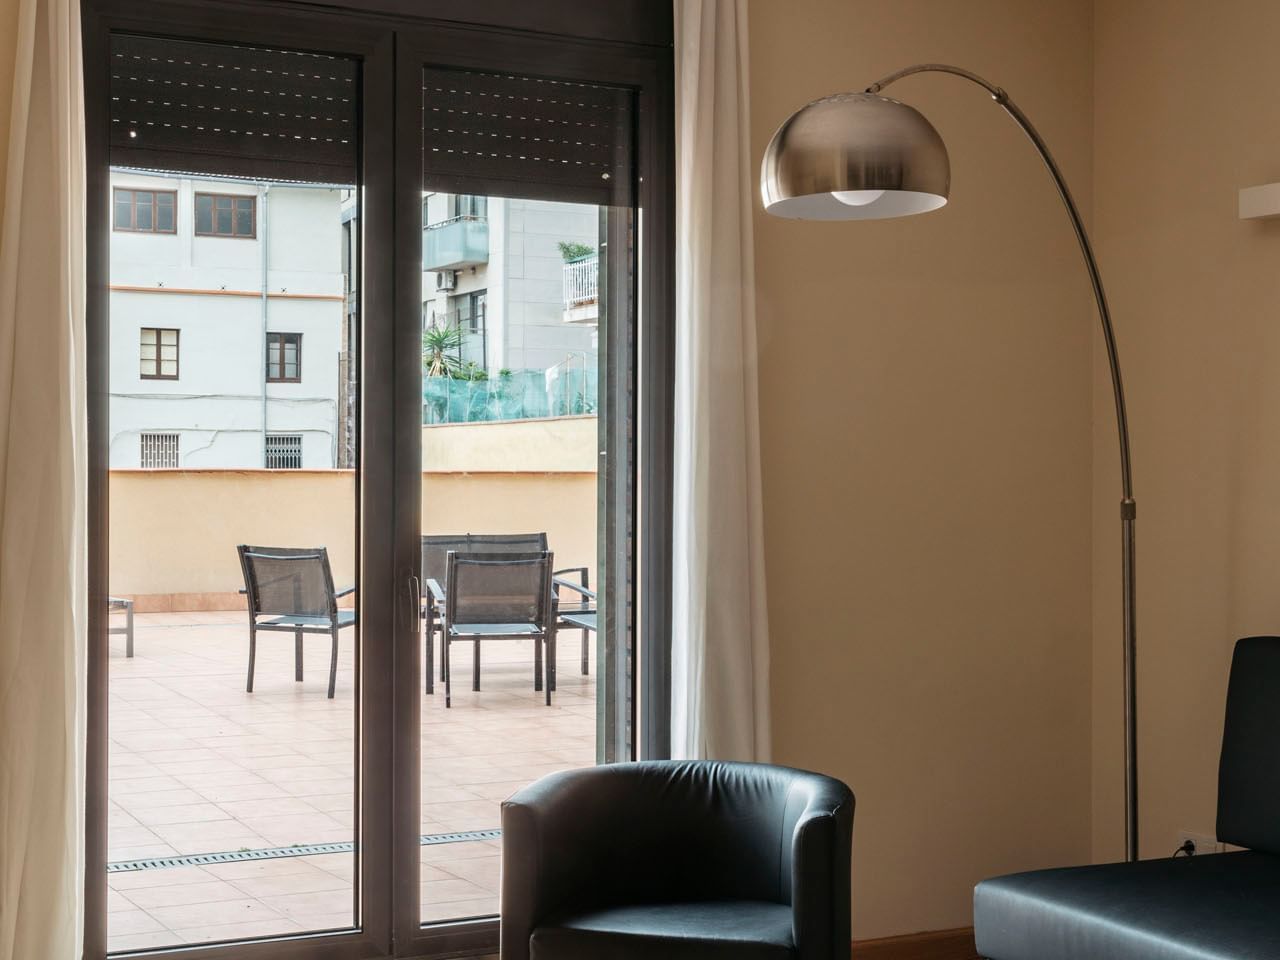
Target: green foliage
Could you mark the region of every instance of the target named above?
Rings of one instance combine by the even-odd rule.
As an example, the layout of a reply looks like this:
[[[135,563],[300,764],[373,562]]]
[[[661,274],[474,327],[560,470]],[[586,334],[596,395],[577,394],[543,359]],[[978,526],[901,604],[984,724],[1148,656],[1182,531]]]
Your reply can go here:
[[[571,262],[589,257],[597,253],[596,247],[588,244],[572,241],[560,241],[557,245],[565,262]]]
[[[462,345],[464,335],[457,326],[441,326],[434,323],[423,331],[422,337],[423,367],[427,377],[457,377],[462,365],[456,353]]]

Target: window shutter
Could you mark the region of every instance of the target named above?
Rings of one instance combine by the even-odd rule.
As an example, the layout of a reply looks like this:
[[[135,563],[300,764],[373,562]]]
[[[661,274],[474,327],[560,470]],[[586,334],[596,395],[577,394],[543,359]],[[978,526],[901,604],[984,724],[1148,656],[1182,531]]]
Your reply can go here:
[[[627,88],[462,70],[429,67],[423,71],[424,188],[430,191],[559,200],[608,206],[632,205],[634,92]]]
[[[358,64],[354,60],[308,53],[117,34],[110,39],[110,162],[114,165],[176,172],[286,181],[355,184],[357,177],[357,141]]]

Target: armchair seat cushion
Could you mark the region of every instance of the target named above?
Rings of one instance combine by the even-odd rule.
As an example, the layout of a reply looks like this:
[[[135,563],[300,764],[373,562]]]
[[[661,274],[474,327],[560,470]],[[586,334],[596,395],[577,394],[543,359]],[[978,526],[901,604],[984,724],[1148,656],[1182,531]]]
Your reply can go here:
[[[1271,960],[1280,956],[1280,856],[1251,851],[1037,871],[986,880],[975,888],[975,924],[979,955],[990,960]]]
[[[790,906],[758,901],[726,900],[686,903],[648,904],[611,908],[577,914],[534,930],[530,943],[530,960],[793,960],[797,957],[792,936],[792,911]]]

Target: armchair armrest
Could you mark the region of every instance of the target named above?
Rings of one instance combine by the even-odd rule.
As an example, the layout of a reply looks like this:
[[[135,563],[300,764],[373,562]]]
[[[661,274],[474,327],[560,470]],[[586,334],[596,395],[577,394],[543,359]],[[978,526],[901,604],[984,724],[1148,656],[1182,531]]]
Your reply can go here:
[[[823,796],[812,798],[795,823],[791,839],[791,897],[793,921],[793,937],[801,960],[823,960],[847,956],[851,938],[849,907],[851,895],[851,867],[850,856],[853,810],[853,796],[847,793],[843,796]]]
[[[530,960],[530,938],[535,928],[565,908],[581,906],[616,878],[607,876],[620,866],[610,855],[618,837],[618,813],[626,799],[618,790],[626,785],[612,777],[607,767],[565,771],[547,776],[521,790],[501,805],[501,824],[503,836],[501,951],[502,960]]]
[[[335,592],[335,598],[340,598],[351,594],[355,592],[356,587],[352,585],[343,588]]]

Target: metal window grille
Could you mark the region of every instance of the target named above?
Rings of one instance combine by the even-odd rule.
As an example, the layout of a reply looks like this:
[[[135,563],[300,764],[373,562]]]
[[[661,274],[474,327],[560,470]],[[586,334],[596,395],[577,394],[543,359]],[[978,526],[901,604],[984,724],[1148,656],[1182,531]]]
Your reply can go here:
[[[266,469],[302,469],[302,436],[294,434],[287,435],[279,434],[269,434],[266,438]]]
[[[179,467],[179,433],[144,433],[140,435],[141,451],[140,464],[143,469],[174,468]]]

